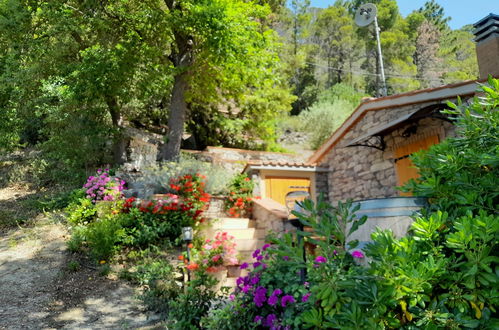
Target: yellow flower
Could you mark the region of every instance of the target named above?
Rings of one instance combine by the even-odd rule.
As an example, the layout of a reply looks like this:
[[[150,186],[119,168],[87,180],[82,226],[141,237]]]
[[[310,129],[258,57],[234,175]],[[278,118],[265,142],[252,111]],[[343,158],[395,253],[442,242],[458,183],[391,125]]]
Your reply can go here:
[[[100,264],[104,264],[107,262],[104,260],[100,260],[99,262]]]

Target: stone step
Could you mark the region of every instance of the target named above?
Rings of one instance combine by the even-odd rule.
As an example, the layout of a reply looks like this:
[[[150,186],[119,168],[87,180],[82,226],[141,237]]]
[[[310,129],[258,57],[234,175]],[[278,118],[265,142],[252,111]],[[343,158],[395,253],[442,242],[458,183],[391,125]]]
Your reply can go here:
[[[232,229],[241,229],[254,228],[255,226],[255,221],[247,218],[220,218],[216,219],[210,220],[210,224],[211,224],[213,229],[219,229],[223,230]]]
[[[237,277],[228,277],[226,278],[225,278],[222,284],[222,286],[229,287],[233,289],[236,288],[237,284],[236,285]]]
[[[256,229],[252,228],[248,228],[246,229],[233,229],[223,230],[229,234],[230,235],[234,237],[234,239],[255,239]]]
[[[236,250],[239,252],[248,251],[246,252],[251,252],[257,249],[262,247],[265,243],[265,240],[261,239],[237,239],[233,241],[236,243]]]
[[[235,278],[248,275],[249,271],[251,267],[249,267],[245,269],[240,269],[240,265],[233,265],[225,267],[227,268],[227,278],[235,277]]]

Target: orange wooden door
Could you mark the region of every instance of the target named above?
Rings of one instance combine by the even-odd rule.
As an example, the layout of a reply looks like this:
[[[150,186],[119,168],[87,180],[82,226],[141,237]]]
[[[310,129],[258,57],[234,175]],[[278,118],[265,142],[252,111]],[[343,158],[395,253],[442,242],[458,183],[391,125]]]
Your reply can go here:
[[[395,152],[395,159],[397,159],[396,165],[397,175],[397,185],[400,186],[404,184],[411,179],[415,179],[419,177],[419,174],[417,170],[410,159],[409,156],[418,151],[427,149],[431,146],[439,143],[438,135],[434,135],[420,140],[418,140],[412,143],[396,149]],[[410,193],[405,193],[401,192],[400,195],[403,196],[410,196]]]
[[[287,193],[294,191],[306,191],[310,192],[310,178],[302,178],[280,177],[265,177],[265,183],[266,197],[274,200],[278,202],[283,205],[285,205],[285,198]]]

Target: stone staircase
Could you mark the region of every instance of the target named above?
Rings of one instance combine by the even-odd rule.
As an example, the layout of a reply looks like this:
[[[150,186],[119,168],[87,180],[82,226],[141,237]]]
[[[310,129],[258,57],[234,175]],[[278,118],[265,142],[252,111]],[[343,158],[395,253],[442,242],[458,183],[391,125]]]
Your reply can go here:
[[[265,237],[270,231],[278,233],[293,229],[292,225],[286,224],[287,214],[285,207],[276,202],[266,198],[259,200],[254,200],[253,205],[253,214],[252,219],[246,218],[230,218],[226,216],[223,210],[223,199],[216,197],[212,198],[209,209],[203,215],[208,219],[207,226],[201,230],[201,234],[206,238],[213,239],[217,232],[225,232],[234,237],[238,254],[239,264],[235,265],[225,266],[224,270],[216,274],[220,283],[220,287],[224,286],[234,288],[238,277],[247,275],[248,270],[241,270],[239,266],[243,263],[252,263],[255,261],[252,256],[253,252],[257,249],[261,248],[265,243]]]
[[[234,241],[236,245],[237,255],[239,262],[237,265],[229,265],[225,266],[224,270],[216,274],[220,282],[220,287],[224,286],[232,288],[236,287],[236,281],[239,276],[245,276],[248,270],[241,270],[240,265],[245,262],[249,263],[253,262],[252,253],[257,249],[262,247],[265,243],[266,230],[256,228],[256,221],[248,218],[228,218],[220,214],[219,218],[211,215],[208,221],[211,225],[203,230],[203,235],[207,238],[213,239],[217,232],[227,232],[227,234],[234,237]]]

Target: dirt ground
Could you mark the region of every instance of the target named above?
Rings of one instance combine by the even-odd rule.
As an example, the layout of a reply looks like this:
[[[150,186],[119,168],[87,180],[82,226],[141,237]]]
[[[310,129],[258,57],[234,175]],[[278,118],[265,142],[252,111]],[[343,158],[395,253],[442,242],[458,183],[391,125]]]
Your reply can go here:
[[[162,329],[158,315],[147,312],[136,297],[136,290],[114,276],[101,276],[99,270],[81,256],[76,256],[67,251],[65,242],[68,238],[68,234],[64,226],[47,215],[38,214],[29,226],[0,230],[0,329]],[[24,188],[0,188],[0,212],[0,217],[16,205],[16,201],[31,193]],[[71,261],[78,261],[79,269],[71,267]]]

